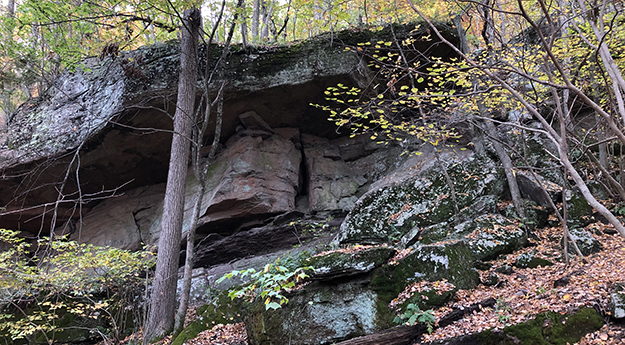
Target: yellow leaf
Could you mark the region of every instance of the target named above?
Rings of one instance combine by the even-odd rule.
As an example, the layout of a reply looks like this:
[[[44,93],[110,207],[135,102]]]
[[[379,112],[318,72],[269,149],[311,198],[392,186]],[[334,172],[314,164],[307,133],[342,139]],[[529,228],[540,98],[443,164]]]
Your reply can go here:
[[[565,294],[562,298],[562,300],[566,301],[570,300],[570,296],[569,294]]]

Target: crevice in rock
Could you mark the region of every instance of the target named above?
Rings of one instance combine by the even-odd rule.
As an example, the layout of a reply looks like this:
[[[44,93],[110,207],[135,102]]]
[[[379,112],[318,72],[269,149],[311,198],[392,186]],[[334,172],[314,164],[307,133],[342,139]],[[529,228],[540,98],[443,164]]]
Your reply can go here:
[[[310,173],[307,166],[305,152],[303,143],[300,135],[299,145],[296,145],[300,148],[301,158],[298,176],[299,187],[297,193],[295,197],[295,206],[296,210],[304,213],[308,213],[309,209],[309,183]]]
[[[301,158],[299,174],[299,188],[297,196],[307,196],[310,194],[308,190],[309,186],[309,177],[310,175],[307,167],[304,146],[300,138],[300,146]]]
[[[145,210],[150,209],[146,207],[147,208],[142,208],[133,210],[132,212],[133,220],[135,224],[137,232],[139,235],[139,239],[140,243],[144,243],[145,245],[145,242],[142,236],[141,231],[140,225],[137,219],[137,214],[142,211]]]

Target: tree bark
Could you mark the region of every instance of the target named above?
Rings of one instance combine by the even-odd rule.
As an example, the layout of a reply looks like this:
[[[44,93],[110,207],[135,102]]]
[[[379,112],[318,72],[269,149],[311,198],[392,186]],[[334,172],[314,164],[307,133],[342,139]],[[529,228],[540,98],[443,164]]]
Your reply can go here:
[[[9,17],[14,17],[15,11],[15,0],[9,0],[7,4],[7,13]]]
[[[498,137],[497,131],[494,125],[491,121],[485,121],[486,128],[489,136],[493,138],[491,141],[500,160],[504,169],[509,188],[512,201],[518,216],[524,221],[525,216],[523,202],[514,171],[514,166],[509,156],[502,145],[496,140]]]
[[[157,263],[151,296],[148,321],[145,330],[143,343],[147,344],[157,338],[167,335],[173,329],[174,319],[177,276],[179,264],[180,242],[183,220],[186,178],[188,169],[190,148],[197,78],[197,47],[201,17],[199,9],[191,9],[184,12],[180,58],[181,66],[179,80],[177,105],[174,117],[174,130],[163,211],[161,230],[158,247]]]
[[[222,48],[222,54],[212,72],[209,72],[208,64],[204,72],[203,83],[203,97],[206,101],[206,105],[203,119],[193,136],[193,140],[194,148],[192,158],[192,162],[194,174],[200,186],[196,194],[196,202],[194,206],[190,228],[186,241],[186,252],[183,283],[180,301],[174,324],[173,338],[182,332],[190,295],[194,257],[194,245],[195,233],[200,215],[200,210],[206,189],[206,177],[211,164],[214,162],[221,136],[223,113],[223,92],[226,82],[223,77],[223,69],[230,51],[229,49],[236,26],[238,15],[236,11],[224,45]],[[209,155],[205,163],[201,165],[201,159],[200,150],[209,119],[213,110],[210,100],[209,79],[212,79],[213,74],[217,74],[217,79],[221,79],[222,83],[215,101],[217,108],[215,112],[215,131]],[[237,9],[243,9],[244,5],[244,0],[238,0],[237,5]],[[212,40],[206,45],[210,47]],[[222,14],[223,14],[224,7],[222,7]]]
[[[252,41],[253,43],[257,43],[259,39],[259,22],[260,14],[261,0],[253,0],[252,25],[251,29],[252,35]]]

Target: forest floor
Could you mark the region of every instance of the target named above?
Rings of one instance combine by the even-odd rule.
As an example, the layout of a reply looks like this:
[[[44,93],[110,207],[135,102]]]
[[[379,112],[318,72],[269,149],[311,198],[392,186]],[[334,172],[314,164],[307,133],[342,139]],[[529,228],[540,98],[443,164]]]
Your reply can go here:
[[[538,257],[554,262],[554,266],[520,269],[515,267],[510,274],[496,273],[502,283],[491,286],[480,285],[472,290],[460,290],[451,304],[434,311],[438,320],[454,307],[466,306],[491,298],[497,299],[497,305],[493,308],[484,308],[478,313],[474,313],[446,327],[436,329],[433,333],[424,335],[423,340],[427,342],[462,335],[476,333],[489,329],[501,329],[508,325],[522,323],[539,314],[549,311],[565,314],[582,307],[593,307],[602,312],[606,320],[609,320],[609,303],[611,290],[614,283],[625,280],[625,238],[616,233],[612,226],[597,222],[586,227],[603,246],[604,250],[581,259],[572,255],[568,266],[563,262],[561,245],[562,227],[545,228],[535,231],[536,238],[530,240],[529,246],[490,263],[494,266],[486,271],[480,271],[482,281],[486,281],[489,274],[506,265],[513,266],[518,256],[524,253],[533,253]],[[609,322],[600,330],[583,337],[578,344],[625,344],[625,325],[621,322]]]
[[[598,331],[587,335],[577,343],[581,345],[600,344],[625,344],[625,322],[614,322],[610,321],[608,304],[613,283],[625,280],[625,239],[610,226],[597,222],[586,227],[603,246],[603,250],[582,259],[572,255],[568,266],[563,262],[561,246],[562,228],[558,227],[540,229],[535,231],[535,238],[530,240],[530,246],[490,262],[491,268],[480,273],[483,282],[493,272],[504,265],[513,266],[518,256],[524,253],[532,253],[536,256],[554,262],[554,266],[521,269],[515,267],[507,274],[497,273],[500,283],[493,286],[480,285],[475,289],[458,291],[454,300],[447,305],[434,311],[437,321],[455,307],[466,306],[491,298],[497,299],[495,308],[484,308],[446,327],[437,328],[430,334],[425,334],[420,343],[426,343],[437,340],[480,332],[489,329],[501,329],[507,326],[524,322],[539,314],[549,311],[565,314],[583,307],[592,307],[601,311],[608,322]],[[185,343],[191,345],[209,344],[214,345],[248,345],[244,327],[241,323],[232,325],[218,325],[199,334],[196,338]],[[164,339],[160,344],[167,345],[170,340]],[[193,319],[193,311],[188,318]]]

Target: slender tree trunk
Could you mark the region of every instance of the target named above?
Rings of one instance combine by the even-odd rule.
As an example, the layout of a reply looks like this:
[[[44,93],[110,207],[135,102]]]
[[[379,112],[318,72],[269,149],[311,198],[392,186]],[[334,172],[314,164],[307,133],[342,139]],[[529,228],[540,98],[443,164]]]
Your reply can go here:
[[[462,25],[462,16],[463,15],[460,14],[453,16],[452,21],[453,23],[456,28],[458,34],[459,40],[460,45],[459,48],[463,53],[468,53],[469,51],[468,43],[466,39],[466,33]]]
[[[566,266],[568,266],[570,262],[569,253],[569,239],[570,235],[568,225],[568,208],[566,199],[567,185],[566,181],[567,177],[566,169],[563,169],[563,174],[564,184],[562,190],[562,208],[563,220],[562,224],[563,228],[563,254],[565,261]]]
[[[204,94],[203,96],[206,101],[206,106],[204,114],[204,118],[194,135],[194,147],[192,159],[194,174],[199,183],[200,187],[196,193],[196,202],[194,206],[190,229],[187,235],[186,256],[185,260],[183,284],[179,307],[175,319],[173,336],[177,336],[182,331],[189,301],[194,257],[194,248],[195,230],[197,226],[200,214],[200,211],[206,189],[205,181],[211,164],[214,162],[221,136],[223,113],[223,92],[226,82],[223,77],[223,69],[230,51],[229,49],[236,26],[238,15],[236,11],[233,19],[222,50],[222,54],[212,72],[209,72],[209,68],[207,65],[204,72],[203,85]],[[217,108],[215,112],[215,131],[211,148],[208,158],[202,167],[200,160],[201,160],[200,149],[202,145],[202,141],[208,125],[208,121],[212,112],[212,105],[210,101],[210,94],[209,89],[210,81],[216,72],[217,78],[222,80],[221,87],[216,98]],[[244,5],[244,0],[238,0],[237,5],[237,9],[243,9]],[[208,41],[207,47],[211,45],[212,41]]]
[[[263,0],[254,0],[253,3],[252,22],[252,26],[251,30],[252,34],[252,42],[257,43],[259,39],[259,21],[260,15],[261,1]]]
[[[197,199],[193,211],[191,225],[187,234],[185,261],[183,286],[178,309],[175,320],[173,335],[174,339],[181,332],[183,328],[189,301],[192,276],[193,265],[196,228],[198,221],[201,207],[206,188],[205,187],[205,183],[202,176],[202,178],[199,182],[200,187],[196,194]]]
[[[242,44],[244,52],[246,50],[248,45],[247,34],[247,22],[245,17],[242,22],[241,27]]]
[[[262,27],[260,35],[260,39],[264,39],[268,38],[269,34],[269,26],[273,8],[272,4],[263,2],[262,7],[261,5],[262,13]]]
[[[15,11],[15,0],[9,0],[7,4],[7,13],[9,17],[14,17]]]
[[[504,147],[496,140],[498,137],[497,131],[494,125],[491,121],[486,121],[485,123],[487,131],[490,137],[492,137],[491,142],[492,143],[505,171],[506,177],[510,191],[512,201],[518,216],[523,220],[525,217],[523,202],[514,171],[514,166],[509,156],[505,151]]]
[[[179,80],[177,105],[174,117],[174,131],[163,210],[163,214],[160,234],[156,269],[151,296],[148,322],[145,329],[143,344],[147,344],[157,338],[165,336],[173,329],[175,306],[176,288],[180,249],[180,242],[183,219],[186,179],[189,161],[190,145],[190,140],[192,129],[197,77],[197,47],[201,18],[200,9],[191,9],[184,12],[180,58],[181,66]]]

